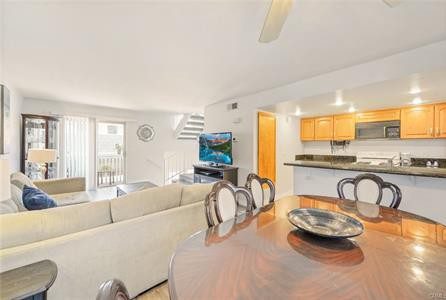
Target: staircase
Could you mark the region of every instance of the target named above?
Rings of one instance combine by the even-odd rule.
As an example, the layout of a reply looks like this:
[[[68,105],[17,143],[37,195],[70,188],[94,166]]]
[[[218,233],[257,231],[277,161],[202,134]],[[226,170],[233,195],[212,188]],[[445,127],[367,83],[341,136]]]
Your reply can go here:
[[[185,114],[179,124],[175,132],[176,138],[180,140],[196,140],[202,132],[204,128],[204,115],[197,113],[193,113],[191,114]]]

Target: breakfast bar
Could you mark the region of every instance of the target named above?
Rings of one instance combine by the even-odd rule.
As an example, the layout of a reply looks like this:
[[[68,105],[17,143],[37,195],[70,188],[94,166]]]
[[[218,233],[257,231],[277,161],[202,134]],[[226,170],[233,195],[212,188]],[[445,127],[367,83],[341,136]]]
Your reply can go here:
[[[294,194],[298,195],[305,194],[315,194],[334,197],[338,197],[336,187],[338,182],[344,178],[352,178],[363,173],[373,173],[388,181],[398,185],[402,191],[403,199],[399,208],[403,210],[425,216],[442,223],[446,223],[446,169],[445,160],[439,160],[440,163],[438,168],[433,168],[421,167],[426,161],[422,159],[418,160],[414,159],[412,165],[405,167],[381,164],[374,165],[357,163],[355,156],[317,155],[297,155],[295,161],[284,163],[288,166],[294,167]],[[353,195],[351,192],[347,197],[353,199]],[[384,194],[383,203],[384,203],[388,195]]]

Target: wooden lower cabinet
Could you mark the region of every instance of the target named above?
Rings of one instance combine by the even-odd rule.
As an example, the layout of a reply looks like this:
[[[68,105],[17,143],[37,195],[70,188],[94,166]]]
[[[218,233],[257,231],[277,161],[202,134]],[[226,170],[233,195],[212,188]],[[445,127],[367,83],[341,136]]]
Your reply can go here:
[[[313,141],[315,137],[315,122],[314,118],[309,118],[311,119],[301,119],[300,130],[300,137],[302,141]]]
[[[335,115],[333,118],[334,125],[333,135],[333,139],[336,140],[354,140],[355,138],[355,115],[353,114],[346,114],[344,115]]]
[[[401,109],[401,138],[405,139],[434,138],[434,105],[421,105]]]
[[[326,116],[328,117],[323,117],[315,118],[315,139],[316,141],[327,140],[333,140],[333,116]]]
[[[446,138],[446,103],[442,103],[444,104],[439,104],[435,105],[435,137],[438,138]]]

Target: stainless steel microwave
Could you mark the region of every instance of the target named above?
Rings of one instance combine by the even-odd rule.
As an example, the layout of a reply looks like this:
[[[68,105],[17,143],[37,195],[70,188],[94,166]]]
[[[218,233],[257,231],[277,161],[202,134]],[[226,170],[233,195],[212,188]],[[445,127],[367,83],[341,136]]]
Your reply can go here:
[[[400,139],[400,121],[383,121],[381,122],[374,122],[356,123],[356,139]]]

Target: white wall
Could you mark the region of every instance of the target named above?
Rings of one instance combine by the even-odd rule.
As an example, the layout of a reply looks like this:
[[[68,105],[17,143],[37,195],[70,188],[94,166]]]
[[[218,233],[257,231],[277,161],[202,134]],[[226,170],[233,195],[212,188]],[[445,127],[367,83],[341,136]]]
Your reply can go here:
[[[257,138],[256,119],[256,111],[261,107],[285,101],[303,99],[313,96],[333,92],[338,89],[347,89],[398,78],[411,74],[442,69],[446,68],[446,41],[433,44],[404,52],[381,59],[347,68],[258,93],[233,99],[229,99],[210,105],[205,108],[206,125],[204,129],[208,132],[223,131],[232,131],[234,136],[241,141],[234,145],[234,164],[240,168],[239,175],[239,180],[252,171],[256,171],[257,150],[256,145]],[[228,110],[227,105],[233,102],[238,102],[238,110]]]
[[[377,151],[400,152],[410,152],[412,157],[431,158],[446,158],[446,139],[427,139],[423,140],[379,140],[357,141],[351,141],[345,152],[341,150],[335,152],[336,155],[354,155],[359,151]],[[331,154],[329,142],[321,141],[316,142],[303,142],[303,149],[305,154]]]
[[[179,114],[167,112],[154,111],[150,112],[125,110],[57,101],[40,100],[39,99],[24,99],[23,112],[30,113],[50,115],[63,115],[82,116],[90,118],[91,135],[94,136],[95,132],[93,128],[95,120],[124,122],[126,126],[126,154],[127,152],[126,170],[127,182],[133,182],[147,180],[159,185],[164,184],[163,170],[164,166],[164,153],[170,151],[183,151],[198,156],[198,146],[196,141],[191,141],[177,140],[174,136],[175,123]],[[143,124],[150,124],[155,128],[156,134],[155,139],[150,142],[143,142],[138,139],[136,133],[138,127]],[[90,157],[94,156],[94,148],[90,147]],[[90,177],[94,176],[94,171],[90,170]]]
[[[9,86],[5,82],[5,86],[9,88],[10,94],[11,115],[10,116],[10,139],[9,152],[6,156],[10,161],[11,168],[11,172],[14,172],[20,170],[20,166],[21,140],[21,115],[23,100],[21,94],[17,92],[14,88]]]
[[[296,154],[303,152],[303,145],[298,137],[300,132],[300,123],[297,117],[280,115],[276,115],[276,187],[277,197],[279,198],[293,193],[294,186],[293,177],[293,169],[283,164],[286,162],[293,161]]]
[[[13,172],[20,170],[20,149],[21,127],[21,120],[20,116],[23,99],[20,93],[13,88],[6,80],[5,82],[5,76],[3,68],[4,64],[4,56],[3,49],[4,43],[3,38],[4,24],[4,20],[3,16],[4,12],[3,1],[0,1],[0,83],[5,85],[9,89],[10,93],[10,100],[11,110],[10,121],[11,119],[10,128],[10,138],[9,153],[6,155],[2,155],[10,160],[11,170]]]

